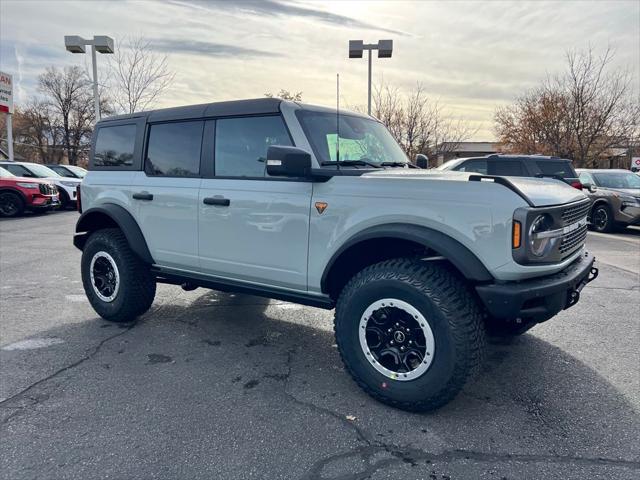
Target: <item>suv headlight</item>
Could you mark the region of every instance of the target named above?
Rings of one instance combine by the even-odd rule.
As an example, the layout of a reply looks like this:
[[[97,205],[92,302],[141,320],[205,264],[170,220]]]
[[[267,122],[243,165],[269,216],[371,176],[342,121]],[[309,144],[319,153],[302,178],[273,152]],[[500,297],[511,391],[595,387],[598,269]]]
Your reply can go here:
[[[17,181],[17,185],[23,188],[30,189],[39,189],[39,185],[36,183],[18,182]]]
[[[562,232],[557,230],[553,230],[553,220],[551,216],[547,214],[541,214],[533,220],[530,226],[528,238],[529,240],[529,249],[532,254],[537,257],[544,257],[555,244],[556,239],[562,235]]]
[[[60,183],[65,186],[68,187],[74,188],[75,187],[78,185],[78,182],[61,181]]]
[[[640,206],[640,200],[632,196],[628,195],[621,195],[619,196],[622,201],[622,203],[623,207],[627,206],[631,206],[635,207]]]

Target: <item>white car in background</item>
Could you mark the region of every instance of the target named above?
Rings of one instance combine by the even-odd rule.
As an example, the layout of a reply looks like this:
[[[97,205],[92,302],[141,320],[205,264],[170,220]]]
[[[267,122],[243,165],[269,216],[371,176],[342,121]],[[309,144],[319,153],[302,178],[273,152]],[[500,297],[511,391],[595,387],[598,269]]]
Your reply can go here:
[[[44,165],[28,162],[21,162],[1,161],[0,166],[17,176],[22,177],[46,179],[58,187],[60,203],[62,209],[71,206],[75,206],[77,199],[76,187],[83,181],[80,179],[64,177]]]

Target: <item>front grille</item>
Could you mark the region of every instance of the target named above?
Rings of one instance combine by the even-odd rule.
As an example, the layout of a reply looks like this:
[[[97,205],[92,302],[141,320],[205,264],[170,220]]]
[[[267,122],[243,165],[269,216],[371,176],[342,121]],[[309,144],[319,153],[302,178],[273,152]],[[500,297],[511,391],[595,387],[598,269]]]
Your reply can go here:
[[[586,200],[578,204],[568,207],[563,210],[561,216],[563,223],[563,227],[571,226],[579,222],[583,222],[583,224],[567,233],[562,236],[560,245],[558,250],[563,259],[570,255],[584,244],[587,236],[587,224],[586,220],[590,207],[590,202]]]
[[[577,248],[581,246],[584,242],[587,236],[587,225],[585,224],[577,229],[563,236],[560,244],[559,251],[563,259],[568,256]]]
[[[586,217],[588,213],[590,206],[590,202],[587,200],[579,204],[568,207],[563,210],[562,215],[563,225],[566,226],[570,225]]]
[[[41,183],[39,186],[40,193],[44,195],[54,195],[57,193],[57,189],[54,185]]]

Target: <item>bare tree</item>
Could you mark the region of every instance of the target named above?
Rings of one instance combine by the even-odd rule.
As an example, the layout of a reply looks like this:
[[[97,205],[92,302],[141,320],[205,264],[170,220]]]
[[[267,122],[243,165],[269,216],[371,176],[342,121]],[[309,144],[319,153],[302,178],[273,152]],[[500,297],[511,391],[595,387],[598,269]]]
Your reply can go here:
[[[63,145],[67,153],[70,165],[77,165],[79,153],[84,151],[89,143],[95,116],[91,86],[91,83],[83,69],[77,66],[66,67],[62,70],[56,67],[48,67],[45,72],[39,76],[39,90],[44,96],[43,101],[50,109],[51,118],[47,121],[55,128],[59,130]],[[101,102],[101,106],[105,111],[109,110],[107,105]]]
[[[396,87],[383,82],[375,86],[372,98],[373,107],[372,114],[385,125],[411,160],[416,154],[421,153],[431,156],[436,156],[456,147],[459,143],[472,137],[477,131],[463,119],[454,117],[446,113],[444,106],[437,100],[433,100],[428,97],[423,86],[419,83],[409,92],[404,94]]]
[[[600,159],[606,156],[612,147],[621,146],[638,136],[638,119],[640,115],[640,105],[632,100],[633,94],[632,75],[624,68],[612,69],[613,50],[608,47],[600,57],[591,47],[585,51],[571,51],[567,53],[567,71],[561,74],[547,79],[541,86],[527,92],[516,100],[514,104],[496,109],[495,128],[500,142],[505,150],[526,153],[538,153],[572,158],[579,167],[596,167]]]
[[[168,57],[154,52],[151,43],[142,37],[130,37],[118,43],[114,55],[109,62],[109,81],[112,85],[111,94],[112,100],[119,111],[126,113],[145,110],[153,106],[158,99],[173,82],[175,75],[168,67]]]
[[[291,92],[285,89],[281,89],[275,96],[273,93],[268,92],[264,94],[265,97],[272,98],[277,97],[286,100],[297,101],[301,101],[303,92],[299,91],[300,92]]]

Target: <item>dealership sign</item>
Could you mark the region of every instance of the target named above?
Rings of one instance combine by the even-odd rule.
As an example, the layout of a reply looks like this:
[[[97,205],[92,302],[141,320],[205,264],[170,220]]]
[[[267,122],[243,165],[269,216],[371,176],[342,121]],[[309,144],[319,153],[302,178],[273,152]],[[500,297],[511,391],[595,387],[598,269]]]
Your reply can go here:
[[[631,168],[636,170],[640,170],[640,157],[632,157],[631,160]]]
[[[13,89],[12,76],[3,72],[0,72],[0,112],[13,113]]]

